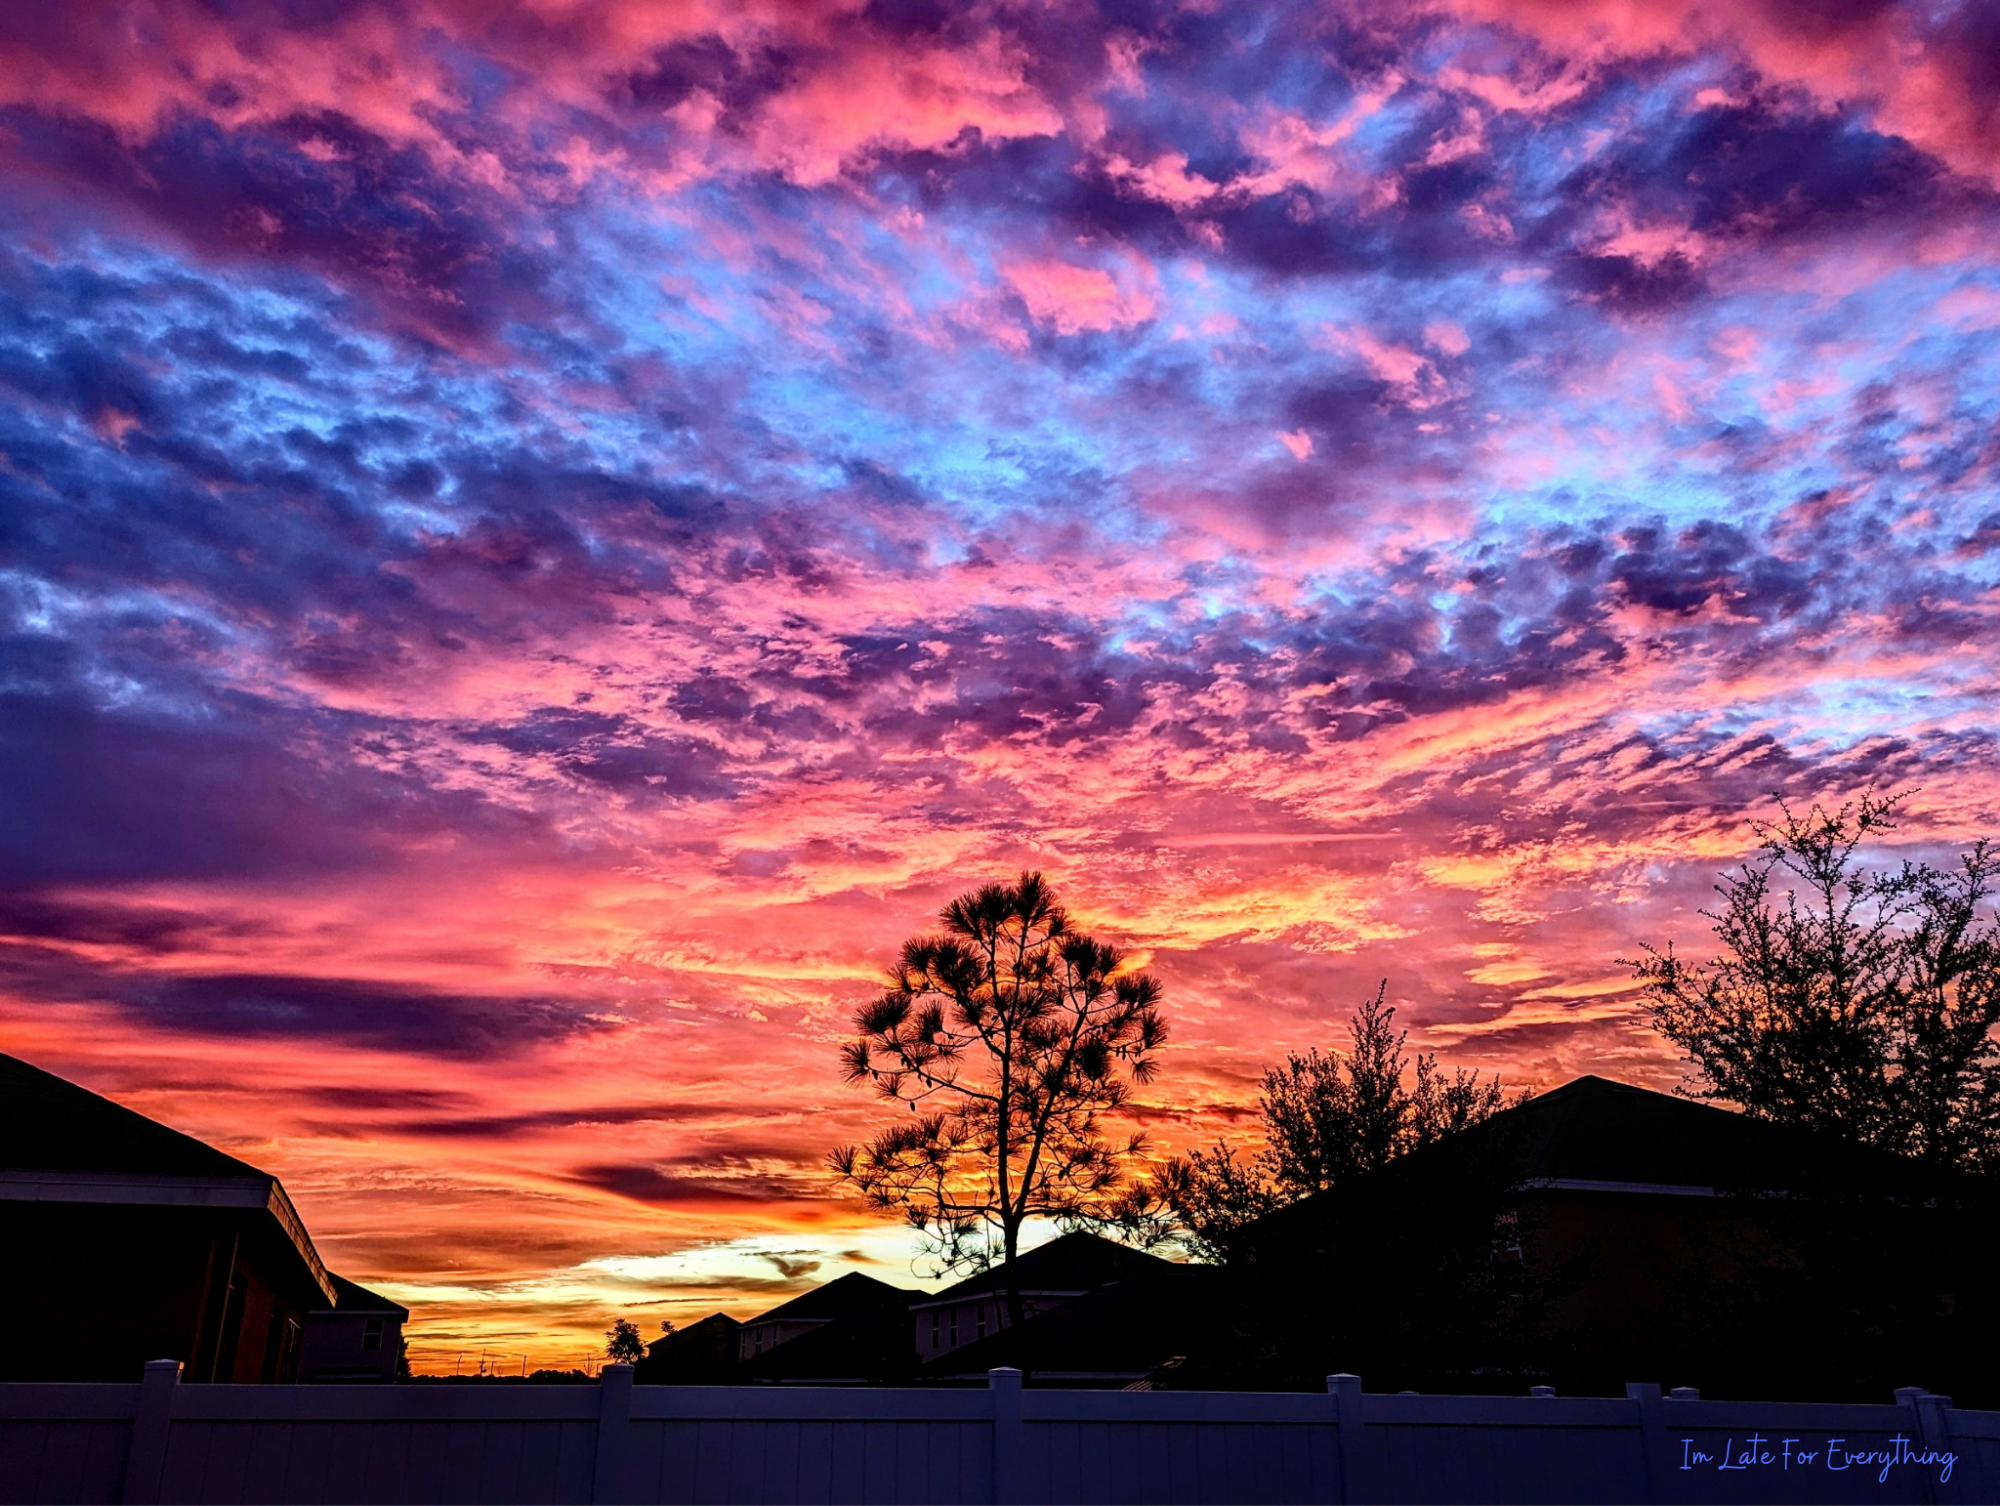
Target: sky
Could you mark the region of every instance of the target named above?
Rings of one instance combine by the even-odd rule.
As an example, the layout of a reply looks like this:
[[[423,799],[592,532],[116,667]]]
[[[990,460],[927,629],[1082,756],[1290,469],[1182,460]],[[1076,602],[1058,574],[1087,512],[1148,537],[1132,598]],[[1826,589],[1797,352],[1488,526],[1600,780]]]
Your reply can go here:
[[[1504,0],[1246,5],[1213,0],[573,3],[33,0],[0,8],[0,1046],[281,1175],[331,1266],[411,1304],[417,1368],[575,1361],[610,1323],[749,1313],[849,1269],[917,1285],[908,1238],[830,1185],[824,1155],[882,1120],[835,1060],[847,1018],[952,894],[1032,868],[1162,981],[1173,1039],[1134,1115],[1163,1150],[1246,1132],[1259,1071],[1291,1049],[1340,1044],[1347,1015],[1384,978],[1414,1047],[1544,1089],[1586,1071],[1665,1088],[1679,1077],[1617,959],[1670,938],[1700,956],[1710,889],[1775,803],[1915,789],[1885,859],[1941,854],[1999,826],[2000,9],[1848,0]]]

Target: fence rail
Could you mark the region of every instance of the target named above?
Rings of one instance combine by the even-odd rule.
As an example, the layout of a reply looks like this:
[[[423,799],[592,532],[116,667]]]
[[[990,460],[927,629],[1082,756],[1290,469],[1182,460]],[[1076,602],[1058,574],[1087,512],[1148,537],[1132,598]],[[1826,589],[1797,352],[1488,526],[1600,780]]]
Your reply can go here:
[[[1632,1385],[1625,1398],[1488,1397],[1363,1394],[1358,1378],[1330,1376],[1326,1394],[1023,1390],[1018,1371],[994,1370],[985,1389],[633,1386],[630,1366],[608,1366],[599,1385],[180,1386],[175,1362],[157,1361],[139,1384],[0,1384],[0,1501],[69,1502],[1019,1502],[1922,1502],[2000,1502],[2000,1413],[1968,1411],[1912,1387],[1884,1405],[1757,1403],[1662,1397],[1656,1385]]]

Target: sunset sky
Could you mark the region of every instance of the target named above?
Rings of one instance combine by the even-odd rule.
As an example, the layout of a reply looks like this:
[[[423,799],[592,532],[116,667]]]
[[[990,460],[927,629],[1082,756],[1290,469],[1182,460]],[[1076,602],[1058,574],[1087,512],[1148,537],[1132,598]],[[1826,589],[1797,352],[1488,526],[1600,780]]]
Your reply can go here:
[[[1616,960],[1646,941],[1707,942],[1698,908],[1772,802],[1915,787],[1897,855],[1937,854],[2000,825],[2000,8],[1803,0],[1446,0],[1438,4],[970,3],[192,0],[74,5],[0,6],[0,1045],[281,1175],[331,1266],[410,1303],[418,1368],[449,1370],[461,1350],[574,1362],[611,1321],[745,1314],[850,1268],[913,1285],[910,1240],[834,1192],[822,1159],[881,1117],[838,1073],[836,1041],[902,941],[964,886],[1042,868],[1089,926],[1148,959],[1174,1032],[1139,1116],[1163,1149],[1241,1132],[1259,1070],[1287,1050],[1342,1042],[1345,1016],[1384,977],[1416,1046],[1544,1088],[1587,1070],[1660,1087],[1677,1079]]]

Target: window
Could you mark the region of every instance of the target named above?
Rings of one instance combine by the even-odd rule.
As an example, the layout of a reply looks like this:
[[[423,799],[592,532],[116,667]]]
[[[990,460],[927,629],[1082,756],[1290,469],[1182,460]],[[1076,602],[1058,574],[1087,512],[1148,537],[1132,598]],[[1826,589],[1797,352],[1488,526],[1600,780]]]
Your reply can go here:
[[[934,1310],[931,1315],[931,1327],[930,1344],[933,1349],[941,1348],[941,1330],[942,1316],[940,1311]]]
[[[958,1308],[953,1308],[950,1315],[949,1332],[951,1347],[956,1348],[959,1344],[959,1312]]]
[[[265,1352],[260,1378],[263,1383],[290,1382],[296,1378],[296,1365],[301,1329],[300,1324],[290,1316],[274,1310],[270,1316],[266,1332]]]
[[[242,1273],[232,1272],[226,1289],[216,1355],[211,1376],[212,1381],[233,1381],[244,1316],[246,1281]]]
[[[277,1376],[278,1381],[290,1382],[296,1380],[303,1335],[302,1324],[288,1316],[284,1324],[284,1336]]]
[[[987,1334],[988,1321],[987,1316],[987,1306],[984,1302],[977,1307],[977,1319],[976,1328],[977,1336],[983,1339]]]
[[[382,1317],[370,1317],[365,1320],[361,1347],[363,1351],[379,1351],[382,1346],[385,1322]]]

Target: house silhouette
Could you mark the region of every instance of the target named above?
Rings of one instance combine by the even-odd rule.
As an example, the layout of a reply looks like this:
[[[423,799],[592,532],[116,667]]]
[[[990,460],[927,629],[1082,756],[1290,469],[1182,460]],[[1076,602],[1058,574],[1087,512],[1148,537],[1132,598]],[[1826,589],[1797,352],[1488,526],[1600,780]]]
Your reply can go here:
[[[820,1384],[877,1384],[964,1379],[958,1355],[969,1356],[981,1384],[988,1366],[1012,1363],[1015,1350],[992,1347],[1012,1336],[1004,1266],[974,1274],[935,1294],[897,1287],[860,1273],[850,1273],[741,1323],[719,1313],[655,1342],[634,1374],[640,1382]],[[1031,1350],[1046,1337],[1050,1353],[1067,1356],[1080,1384],[1121,1383],[1146,1375],[1171,1355],[1146,1333],[1160,1310],[1149,1305],[1156,1296],[1184,1316],[1187,1295],[1208,1276],[1081,1231],[1061,1236],[1018,1257],[1015,1274],[1027,1320],[1020,1326]],[[1108,1345],[1117,1347],[1116,1371],[1074,1356]],[[1184,1338],[1186,1324],[1169,1320],[1164,1331]]]
[[[1335,1188],[1295,1201],[1237,1232],[1230,1262],[1234,1356],[1210,1364],[1209,1375],[1262,1367],[1304,1383],[1331,1367],[1422,1389],[1518,1390],[1531,1381],[1611,1395],[1633,1378],[1669,1378],[1735,1395],[1868,1396],[1913,1377],[1938,1388],[1946,1378],[1954,1312],[1967,1335],[1991,1325],[1994,1188],[1983,1179],[1926,1167],[1876,1149],[1595,1076],[1584,1076]]]
[[[407,1310],[329,1272],[277,1177],[15,1057],[0,1055],[0,1202],[8,1232],[0,1242],[0,1289],[11,1293],[0,1380],[136,1380],[149,1359],[178,1359],[189,1381],[268,1382],[297,1380],[309,1349],[345,1379],[394,1377]]]
[[[742,1323],[737,1335],[739,1363],[749,1364],[781,1346],[837,1324],[885,1322],[901,1325],[913,1293],[859,1272],[849,1272]]]

